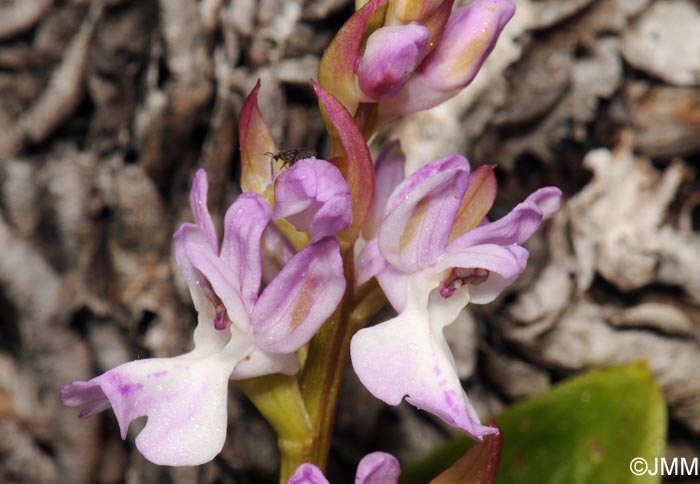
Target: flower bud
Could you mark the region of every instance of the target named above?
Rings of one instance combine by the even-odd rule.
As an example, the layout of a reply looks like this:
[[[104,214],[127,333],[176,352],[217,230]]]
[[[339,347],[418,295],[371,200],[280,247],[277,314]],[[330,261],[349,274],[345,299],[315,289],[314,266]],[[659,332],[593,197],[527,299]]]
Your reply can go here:
[[[472,81],[486,58],[493,49],[500,33],[515,12],[515,6],[511,0],[478,0],[473,3],[455,10],[448,21],[440,43],[422,65],[420,69],[420,75],[427,86],[437,91],[447,91],[463,88]]]
[[[406,83],[424,57],[430,33],[426,27],[416,23],[403,26],[383,27],[374,32],[368,39],[365,51],[359,65],[358,74],[359,87],[366,98],[362,101],[376,102],[388,99],[397,94]]]
[[[456,9],[449,18],[439,44],[425,59],[416,72],[397,95],[380,105],[380,114],[390,117],[428,109],[438,105],[450,98],[471,82],[492,50],[503,28],[513,15],[515,10],[512,0],[477,0],[469,5]]]

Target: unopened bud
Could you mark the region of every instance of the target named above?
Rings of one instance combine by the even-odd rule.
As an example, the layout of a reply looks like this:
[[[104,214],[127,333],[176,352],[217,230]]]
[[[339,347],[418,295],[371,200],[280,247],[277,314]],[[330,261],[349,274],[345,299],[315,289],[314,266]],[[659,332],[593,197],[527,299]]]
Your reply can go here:
[[[365,101],[376,102],[391,98],[400,91],[414,72],[425,55],[430,33],[427,28],[416,23],[412,23],[408,25],[379,28],[368,39],[366,48],[358,69],[358,81],[360,89],[366,97]]]
[[[513,15],[516,7],[511,0],[478,0],[468,5],[457,9],[450,16],[440,43],[420,67],[420,74],[426,86],[439,91],[449,91],[463,88],[473,80],[484,61],[493,49],[502,30]]]
[[[380,106],[380,113],[389,117],[411,113],[432,108],[452,97],[471,82],[494,47],[501,32],[514,13],[515,7],[512,0],[478,0],[452,12],[439,43],[423,61],[415,74],[398,94]]]

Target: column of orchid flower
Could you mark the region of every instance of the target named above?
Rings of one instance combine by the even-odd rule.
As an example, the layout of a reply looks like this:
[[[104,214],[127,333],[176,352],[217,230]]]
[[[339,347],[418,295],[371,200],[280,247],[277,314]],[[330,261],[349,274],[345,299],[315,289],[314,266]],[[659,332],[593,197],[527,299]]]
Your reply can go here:
[[[373,0],[363,5],[342,27],[321,60],[318,83],[312,81],[330,135],[329,161],[309,157],[290,166],[268,155],[279,152],[257,105],[258,83],[244,104],[239,119],[243,192],[225,214],[223,237],[220,241],[206,206],[207,178],[202,169],[195,174],[190,200],[195,223],[184,223],[174,236],[175,259],[187,283],[198,315],[193,352],[173,358],[129,362],[87,382],[72,382],[61,391],[64,404],[82,408],[81,417],[112,407],[124,438],[131,420],[146,415],[149,421],[136,439],[136,446],[149,461],[169,465],[203,464],[220,452],[225,440],[227,381],[235,380],[279,434],[282,483],[322,483],[343,373],[350,358],[360,380],[374,396],[393,406],[405,400],[480,440],[499,429],[481,424],[463,390],[442,331],[469,302],[489,303],[524,270],[528,252],[522,247],[544,218],[558,209],[561,192],[551,187],[538,190],[506,216],[492,223],[486,218],[497,191],[492,165],[472,171],[466,158],[456,155],[432,162],[405,178],[403,153],[398,142],[388,143],[374,164],[366,144],[377,130],[397,116],[432,107],[455,95],[472,80],[514,11],[511,0],[479,0],[453,10],[453,0]],[[399,462],[388,454],[372,453],[359,464],[356,483],[397,482]],[[367,329],[367,322],[388,300],[398,316]]]

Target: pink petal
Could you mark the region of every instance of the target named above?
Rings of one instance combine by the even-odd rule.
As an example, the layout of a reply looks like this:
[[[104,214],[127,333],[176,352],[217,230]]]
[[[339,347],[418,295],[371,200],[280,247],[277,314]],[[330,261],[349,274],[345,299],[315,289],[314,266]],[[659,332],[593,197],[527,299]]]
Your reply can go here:
[[[329,484],[329,481],[325,477],[318,467],[310,463],[306,463],[299,466],[291,478],[285,484]]]
[[[274,219],[286,218],[297,230],[310,232],[312,243],[324,237],[334,235],[348,227],[352,220],[352,200],[349,188],[339,169],[327,161],[313,158],[301,160],[277,177],[275,181],[275,200]]]
[[[377,273],[376,277],[385,295],[390,303],[398,313],[403,310],[407,301],[408,281],[411,274],[399,270],[388,264],[386,268]]]
[[[391,98],[401,89],[411,76],[425,55],[430,34],[427,28],[416,23],[406,25],[382,27],[373,32],[368,38],[363,56],[360,62],[357,74],[360,88],[365,97],[362,102],[376,102]]]
[[[527,197],[526,202],[531,202],[536,204],[543,213],[545,219],[546,218],[550,217],[560,209],[562,193],[560,189],[555,187],[544,187],[537,190]]]
[[[516,244],[523,244],[532,237],[541,224],[543,217],[543,212],[534,202],[525,201],[515,207],[509,214],[494,222],[484,224],[456,238],[447,248],[447,252],[451,254],[472,246],[487,244],[505,245]]]
[[[205,170],[200,168],[196,172],[192,183],[192,187],[190,193],[190,206],[195,219],[195,223],[199,226],[212,246],[214,252],[218,252],[218,238],[215,227],[207,207],[208,178]]]
[[[500,33],[514,13],[515,8],[512,0],[478,0],[457,9],[451,14],[436,48],[425,59],[414,76],[409,80],[398,94],[380,105],[380,114],[385,117],[392,117],[428,109],[438,105],[451,98],[472,81],[495,45]]]
[[[380,250],[389,263],[401,270],[411,273],[427,266],[439,256],[446,244],[456,215],[469,182],[469,163],[464,157],[454,155],[429,164],[420,169],[398,186],[389,201],[387,213],[381,224],[378,237]]]
[[[174,252],[175,260],[181,274],[187,285],[196,310],[199,312],[203,311],[206,307],[211,305],[211,301],[207,296],[204,290],[206,281],[203,275],[193,267],[187,254],[185,248],[185,241],[190,240],[190,244],[194,243],[203,244],[202,251],[208,246],[210,251],[213,250],[206,236],[199,225],[185,223],[176,231],[173,237],[174,241]]]
[[[421,66],[420,75],[424,83],[434,90],[443,92],[463,88],[473,80],[484,61],[493,49],[502,30],[515,12],[515,6],[511,0],[477,0],[467,5],[456,9],[449,18],[440,42]]]
[[[263,233],[261,244],[262,258],[262,278],[265,283],[269,283],[281,270],[284,265],[292,258],[295,253],[295,249],[281,231],[277,228],[275,224],[269,224]]]
[[[398,460],[392,455],[382,452],[374,452],[365,456],[359,463],[354,484],[397,484],[398,482],[401,470]]]
[[[261,349],[274,353],[291,353],[306,344],[336,308],[344,293],[346,284],[343,272],[343,267],[337,240],[333,238],[326,238],[307,247],[293,257],[285,266],[275,279],[267,286],[257,302],[252,315],[253,329],[257,344]]]
[[[220,257],[229,269],[226,273],[227,277],[240,292],[242,298],[248,313],[252,312],[253,305],[257,299],[260,286],[262,272],[261,249],[261,240],[263,232],[267,226],[271,216],[272,210],[268,202],[259,195],[251,193],[244,193],[228,208],[224,220],[224,234]]]
[[[233,278],[231,269],[218,255],[214,253],[198,227],[190,224],[183,224],[174,236],[176,245],[176,260],[187,280],[197,311],[202,312],[207,303],[210,311],[213,301],[203,295],[204,282],[209,282],[214,294],[224,304],[229,319],[242,330],[247,331],[250,321],[247,308],[241,296],[239,287],[240,282]]]
[[[450,241],[466,232],[473,229],[482,224],[493,205],[497,190],[497,184],[494,172],[496,165],[486,165],[480,167],[475,171],[470,174],[469,187],[463,199],[450,234]]]
[[[340,193],[335,195],[322,205],[316,213],[311,223],[309,230],[310,238],[311,242],[315,242],[325,237],[334,236],[350,226],[352,222],[352,199],[348,190],[348,193]]]
[[[367,244],[358,257],[356,270],[357,274],[356,282],[359,287],[367,282],[373,277],[386,268],[388,264],[380,252],[377,239],[374,239]]]
[[[399,139],[386,144],[379,156],[375,164],[376,180],[375,193],[370,212],[363,226],[362,233],[365,239],[369,240],[375,236],[378,229],[379,222],[384,215],[389,198],[393,191],[404,179],[405,161],[405,156],[401,148]]]

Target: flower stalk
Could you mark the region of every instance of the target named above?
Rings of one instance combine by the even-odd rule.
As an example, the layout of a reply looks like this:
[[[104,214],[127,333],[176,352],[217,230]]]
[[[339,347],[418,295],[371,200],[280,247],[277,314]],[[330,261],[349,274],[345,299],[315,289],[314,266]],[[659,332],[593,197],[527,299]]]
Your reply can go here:
[[[337,310],[324,325],[310,344],[309,351],[301,377],[301,391],[313,425],[318,437],[314,444],[313,459],[309,460],[321,469],[325,470],[329,453],[332,433],[341,385],[349,359],[350,340],[354,331],[349,317],[353,308],[354,268],[354,252],[351,248],[343,254],[345,276],[348,283],[345,294]]]
[[[278,445],[281,456],[280,482],[285,482],[302,463],[313,461],[314,442],[318,439],[305,405],[296,376],[273,374],[245,380],[240,382],[241,389],[275,430],[278,435]]]

